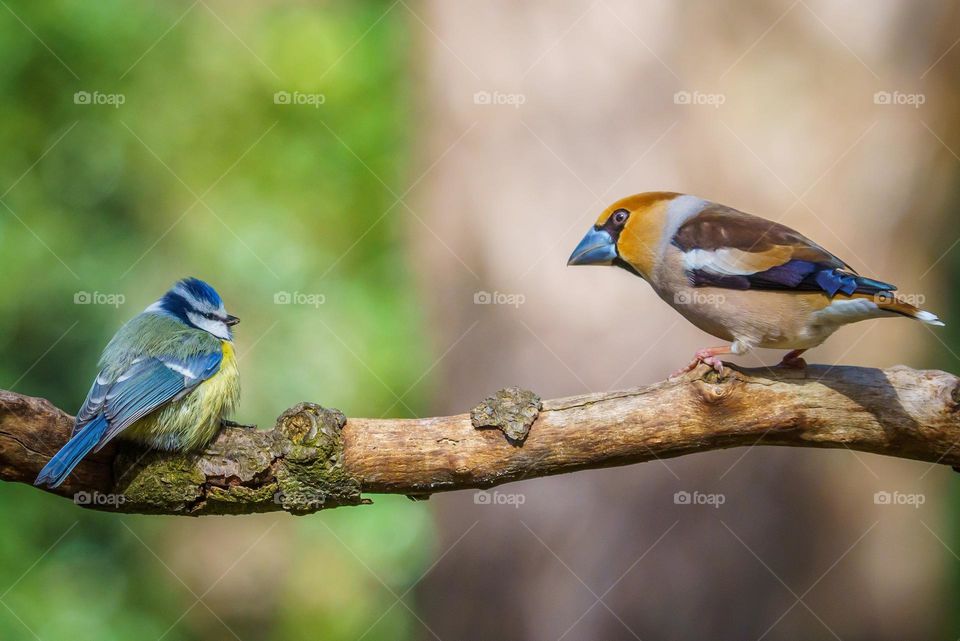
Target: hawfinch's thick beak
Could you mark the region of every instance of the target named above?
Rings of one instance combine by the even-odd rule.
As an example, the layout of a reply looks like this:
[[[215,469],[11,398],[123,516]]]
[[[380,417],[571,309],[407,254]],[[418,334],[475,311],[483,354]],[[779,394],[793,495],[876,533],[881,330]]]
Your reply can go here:
[[[591,228],[572,253],[568,261],[567,265],[610,265],[617,256],[616,243],[608,232]]]
[[[231,326],[237,325],[240,321],[241,320],[237,317],[232,315],[228,315],[226,321],[225,320],[226,325]]]

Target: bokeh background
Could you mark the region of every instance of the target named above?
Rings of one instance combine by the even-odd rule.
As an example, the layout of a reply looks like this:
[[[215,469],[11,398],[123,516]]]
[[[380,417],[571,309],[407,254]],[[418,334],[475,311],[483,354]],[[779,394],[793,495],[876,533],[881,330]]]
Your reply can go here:
[[[89,386],[99,351],[118,326],[186,274],[208,279],[242,320],[237,336],[245,393],[237,419],[269,427],[281,410],[305,399],[341,408],[350,416],[418,416],[463,411],[499,387],[517,383],[551,397],[640,385],[661,379],[712,339],[680,320],[642,282],[619,270],[564,269],[568,253],[603,206],[621,196],[654,188],[690,192],[787,223],[816,239],[866,274],[894,281],[948,321],[945,331],[899,321],[877,321],[842,330],[809,358],[820,363],[960,369],[960,300],[951,284],[960,273],[960,124],[960,11],[954,2],[891,0],[579,1],[267,2],[208,0],[145,3],[2,0],[0,8],[0,237],[5,295],[0,300],[0,387],[40,397],[75,412]],[[294,518],[284,515],[192,519],[101,515],[24,486],[0,485],[0,639],[479,640],[492,639],[952,639],[960,636],[960,491],[950,469],[850,452],[748,448],[500,487],[504,503],[482,506],[469,491],[418,502],[375,496],[375,505]],[[721,507],[674,504],[680,491],[721,495]],[[919,496],[920,507],[877,505],[876,491]],[[739,359],[744,364],[774,363],[780,355],[763,352]]]

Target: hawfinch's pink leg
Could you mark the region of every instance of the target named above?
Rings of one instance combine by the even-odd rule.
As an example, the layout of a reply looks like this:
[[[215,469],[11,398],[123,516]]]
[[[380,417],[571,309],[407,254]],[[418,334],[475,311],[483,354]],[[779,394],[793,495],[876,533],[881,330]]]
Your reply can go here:
[[[779,366],[781,367],[793,369],[805,369],[807,365],[806,361],[801,356],[807,349],[798,349],[790,352],[784,356]]]
[[[702,362],[710,366],[721,376],[723,376],[724,370],[724,363],[716,356],[733,353],[730,345],[721,347],[705,348],[696,352],[693,360],[685,367],[673,373],[671,378],[684,374],[693,370]]]

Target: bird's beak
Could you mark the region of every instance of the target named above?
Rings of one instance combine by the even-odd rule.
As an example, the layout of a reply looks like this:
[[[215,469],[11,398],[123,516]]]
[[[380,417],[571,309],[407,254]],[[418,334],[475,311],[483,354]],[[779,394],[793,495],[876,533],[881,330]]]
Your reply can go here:
[[[233,326],[239,323],[240,321],[241,320],[237,317],[232,315],[227,315],[227,318],[225,322],[227,326]]]
[[[610,265],[617,256],[616,243],[607,231],[591,228],[580,242],[571,255],[568,261],[567,265]]]

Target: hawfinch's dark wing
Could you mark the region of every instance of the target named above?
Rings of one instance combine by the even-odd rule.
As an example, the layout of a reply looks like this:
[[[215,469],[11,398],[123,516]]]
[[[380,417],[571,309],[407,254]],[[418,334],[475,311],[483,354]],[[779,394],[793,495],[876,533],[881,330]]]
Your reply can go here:
[[[698,287],[718,287],[742,290],[754,289],[769,290],[822,291],[831,297],[840,292],[848,295],[896,290],[895,286],[859,276],[849,265],[798,232],[783,225],[718,204],[712,204],[680,226],[671,242],[683,253],[684,266],[691,284]]]

